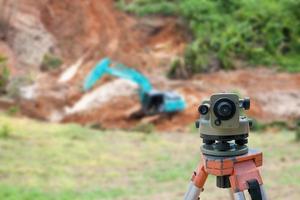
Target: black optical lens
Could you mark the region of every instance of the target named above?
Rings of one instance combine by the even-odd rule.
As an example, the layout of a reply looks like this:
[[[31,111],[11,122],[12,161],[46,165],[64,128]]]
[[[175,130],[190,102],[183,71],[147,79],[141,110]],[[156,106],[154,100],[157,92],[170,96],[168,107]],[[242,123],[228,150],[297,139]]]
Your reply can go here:
[[[227,98],[221,98],[215,103],[214,108],[214,112],[218,119],[223,120],[227,120],[231,119],[234,115],[236,111],[236,109],[235,105],[233,101]]]
[[[222,102],[218,105],[218,109],[217,107],[219,115],[222,115],[220,116],[226,117],[230,116],[233,110],[231,104],[227,102]]]

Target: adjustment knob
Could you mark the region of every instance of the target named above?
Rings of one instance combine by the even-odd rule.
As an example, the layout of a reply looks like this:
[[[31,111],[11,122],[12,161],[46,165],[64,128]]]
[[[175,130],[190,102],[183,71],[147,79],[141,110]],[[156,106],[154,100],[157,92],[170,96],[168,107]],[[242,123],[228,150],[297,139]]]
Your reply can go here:
[[[247,97],[245,98],[244,99],[242,105],[242,106],[245,110],[249,110],[250,108],[250,99],[251,98]]]
[[[249,127],[252,128],[253,126],[253,120],[251,119],[249,119]]]
[[[201,115],[204,115],[208,113],[209,111],[209,105],[207,104],[203,104],[199,106],[198,110]]]
[[[200,128],[200,121],[198,120],[195,122],[195,126],[197,129]]]

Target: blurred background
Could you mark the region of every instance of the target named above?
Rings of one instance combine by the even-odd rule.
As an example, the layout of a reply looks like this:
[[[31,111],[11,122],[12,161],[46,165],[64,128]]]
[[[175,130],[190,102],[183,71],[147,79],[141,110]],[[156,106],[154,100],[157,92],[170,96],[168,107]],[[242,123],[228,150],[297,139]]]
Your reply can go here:
[[[0,0],[0,192],[0,199],[13,200],[19,199],[42,200],[63,199],[144,200],[182,199],[193,171],[200,159],[200,149],[201,141],[194,124],[199,115],[197,110],[201,101],[215,92],[235,92],[242,97],[249,96],[252,101],[251,109],[245,113],[255,121],[249,146],[261,149],[264,153],[263,179],[270,199],[300,199],[300,193],[300,17],[300,2],[296,0],[88,0]],[[84,89],[85,80],[102,58],[107,58],[139,74],[157,90],[174,92],[185,100],[185,108],[175,113],[161,112],[150,114],[138,112],[144,107],[141,98],[141,85],[122,77],[106,73],[88,90]],[[215,188],[215,177],[209,177],[203,199],[229,199],[228,191]]]

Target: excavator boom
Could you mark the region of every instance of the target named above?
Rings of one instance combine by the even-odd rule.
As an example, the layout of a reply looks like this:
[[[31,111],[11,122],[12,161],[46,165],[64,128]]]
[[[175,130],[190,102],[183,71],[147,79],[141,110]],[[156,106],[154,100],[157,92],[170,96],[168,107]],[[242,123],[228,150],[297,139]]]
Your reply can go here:
[[[113,67],[109,67],[112,63],[110,59],[108,58],[104,58],[106,59],[101,60],[96,66],[90,73],[85,80],[84,85],[84,90],[87,91],[91,89],[101,77],[107,74],[121,78],[129,80],[134,82],[138,85],[140,89],[139,93],[141,98],[146,93],[152,90],[152,86],[150,82],[145,76],[133,69],[126,67],[123,65],[118,63]]]

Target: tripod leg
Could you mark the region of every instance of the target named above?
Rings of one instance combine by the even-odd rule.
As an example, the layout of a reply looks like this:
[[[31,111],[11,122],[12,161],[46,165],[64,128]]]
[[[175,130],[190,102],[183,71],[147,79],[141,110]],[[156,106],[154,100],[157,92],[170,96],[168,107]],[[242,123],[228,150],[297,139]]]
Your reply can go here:
[[[196,187],[192,181],[189,186],[188,190],[185,195],[184,198],[184,200],[198,200],[201,192],[202,192],[203,189],[202,188],[198,188],[197,185]]]
[[[234,193],[234,199],[237,200],[246,200],[245,196],[243,192],[236,192],[238,193]]]
[[[192,181],[189,186],[188,190],[185,195],[184,198],[184,200],[198,200],[201,192],[203,191],[203,187],[207,178],[208,175],[206,171],[205,170],[203,165],[200,165],[200,166],[196,172],[194,172],[192,179]]]
[[[230,197],[231,200],[234,200],[234,195],[231,189],[229,189],[229,193]]]
[[[255,164],[253,160],[247,160],[249,161],[240,162],[235,164],[234,167],[233,173],[230,177],[230,181],[233,192],[234,191],[238,193],[245,190],[248,190],[252,200],[267,200],[265,192],[262,185],[263,183],[258,169]]]
[[[262,196],[262,200],[267,200],[267,196],[265,191],[263,185],[260,185],[260,188]]]

